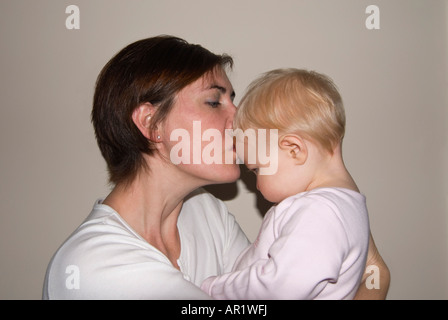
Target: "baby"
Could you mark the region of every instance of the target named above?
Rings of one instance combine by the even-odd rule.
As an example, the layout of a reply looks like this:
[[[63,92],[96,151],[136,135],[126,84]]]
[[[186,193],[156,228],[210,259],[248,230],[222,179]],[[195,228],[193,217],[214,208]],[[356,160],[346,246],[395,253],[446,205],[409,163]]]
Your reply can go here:
[[[345,131],[345,113],[341,97],[332,80],[319,73],[294,69],[281,69],[266,73],[250,85],[238,108],[234,127],[242,129],[278,129],[278,154],[275,174],[261,174],[260,170],[268,166],[258,161],[248,162],[247,152],[243,156],[246,166],[257,175],[257,187],[266,199],[276,204],[266,214],[257,239],[238,258],[231,273],[205,279],[201,288],[215,299],[352,299],[357,291],[364,271],[369,242],[369,224],[365,198],[360,192],[344,164],[342,156],[342,141]],[[251,146],[246,145],[246,150],[250,151]]]

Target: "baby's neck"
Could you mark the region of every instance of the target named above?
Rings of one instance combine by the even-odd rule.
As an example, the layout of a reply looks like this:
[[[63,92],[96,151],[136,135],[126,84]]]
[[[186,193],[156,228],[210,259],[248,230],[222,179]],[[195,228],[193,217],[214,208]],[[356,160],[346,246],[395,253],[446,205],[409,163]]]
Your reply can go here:
[[[333,154],[328,156],[322,163],[313,182],[309,185],[308,190],[319,188],[342,188],[349,189],[354,191],[359,192],[359,190],[354,180],[348,171],[343,161],[342,154],[340,148],[337,148]]]

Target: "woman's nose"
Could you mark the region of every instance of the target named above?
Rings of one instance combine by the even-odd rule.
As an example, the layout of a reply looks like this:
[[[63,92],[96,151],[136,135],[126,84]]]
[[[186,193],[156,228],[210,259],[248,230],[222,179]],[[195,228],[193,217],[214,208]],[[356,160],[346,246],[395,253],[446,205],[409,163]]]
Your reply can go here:
[[[233,123],[235,115],[237,108],[235,105],[235,104],[232,103],[229,107],[228,109],[229,111],[227,119],[226,128],[228,129],[232,129],[233,127]]]

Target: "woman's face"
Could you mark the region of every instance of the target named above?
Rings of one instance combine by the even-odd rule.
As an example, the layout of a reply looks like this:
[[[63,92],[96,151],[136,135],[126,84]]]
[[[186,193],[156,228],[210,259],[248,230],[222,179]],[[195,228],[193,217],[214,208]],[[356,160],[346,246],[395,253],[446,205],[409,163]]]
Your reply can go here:
[[[179,170],[191,177],[200,181],[202,185],[233,182],[240,176],[239,166],[235,163],[236,155],[232,138],[233,121],[236,108],[233,102],[234,96],[234,90],[223,68],[217,68],[212,72],[205,75],[179,92],[170,113],[161,126],[161,139],[163,144],[162,151]]]

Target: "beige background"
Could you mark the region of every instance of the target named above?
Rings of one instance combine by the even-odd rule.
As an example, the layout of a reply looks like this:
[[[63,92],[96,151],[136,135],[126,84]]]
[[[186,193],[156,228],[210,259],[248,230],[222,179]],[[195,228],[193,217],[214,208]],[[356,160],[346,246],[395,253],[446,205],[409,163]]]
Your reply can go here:
[[[448,180],[447,34],[447,0],[310,1],[192,0],[188,1],[56,0],[0,0],[0,7],[0,265],[0,299],[39,299],[46,266],[55,250],[89,212],[96,198],[108,194],[105,166],[97,148],[89,118],[94,84],[97,74],[110,57],[127,44],[139,39],[160,34],[173,34],[202,45],[217,53],[226,52],[235,58],[235,71],[230,75],[239,99],[250,81],[262,72],[279,67],[293,67],[313,69],[330,75],[337,83],[345,101],[348,123],[344,149],[346,163],[368,200],[371,225],[377,244],[393,274],[389,299],[448,299],[448,236],[447,232]],[[246,179],[235,184],[216,188],[251,239],[255,237],[266,205],[253,192],[253,180]],[[379,5],[381,30],[367,30],[365,8],[371,4]],[[67,30],[65,8],[71,4],[79,5],[80,13],[80,30]]]

